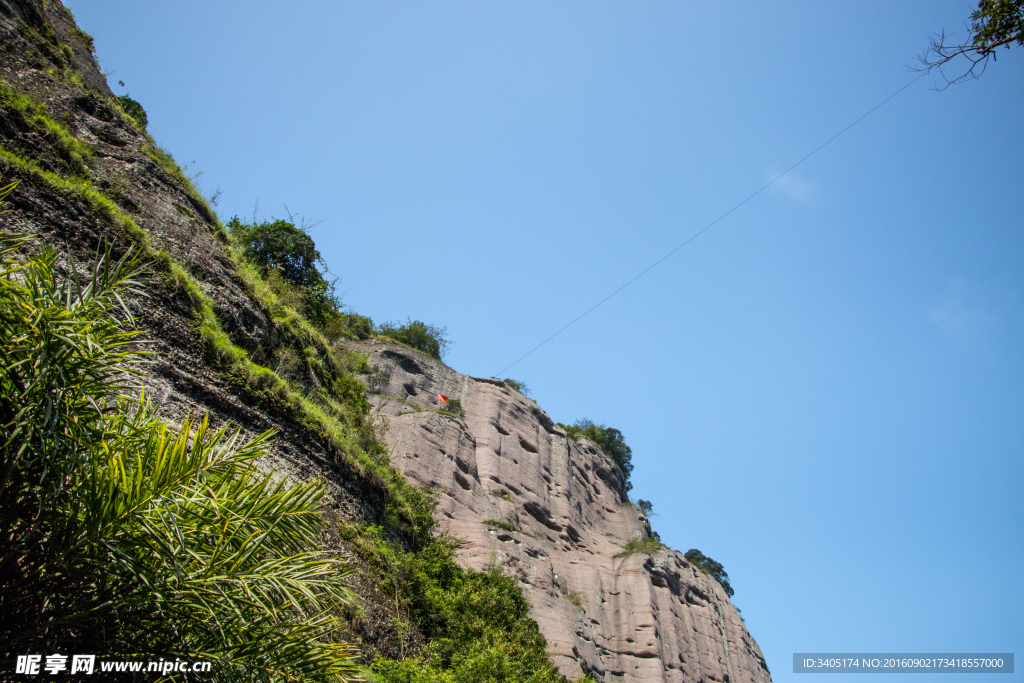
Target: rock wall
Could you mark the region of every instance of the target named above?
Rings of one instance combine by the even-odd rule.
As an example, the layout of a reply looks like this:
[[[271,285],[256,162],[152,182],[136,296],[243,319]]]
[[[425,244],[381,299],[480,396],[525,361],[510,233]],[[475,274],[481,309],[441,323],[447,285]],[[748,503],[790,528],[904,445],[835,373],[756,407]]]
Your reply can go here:
[[[437,515],[445,529],[463,540],[459,556],[471,567],[482,569],[494,563],[517,575],[554,660],[564,675],[574,678],[585,672],[608,683],[705,681],[766,682],[771,680],[763,655],[721,586],[672,550],[616,558],[628,540],[651,533],[646,517],[625,499],[621,471],[590,441],[573,442],[535,402],[496,380],[465,376],[424,354],[398,345],[372,340],[353,345],[390,376],[376,403],[390,416],[388,440],[394,465],[414,482],[438,491]],[[460,401],[466,413],[463,420],[440,412],[439,393]]]
[[[396,345],[367,342],[355,345],[391,377],[376,401],[390,418],[389,438],[394,462],[409,479],[438,490],[437,513],[445,529],[464,540],[460,555],[468,565],[481,569],[494,562],[517,574],[557,665],[571,678],[585,672],[605,681],[770,681],[762,655],[720,586],[672,551],[615,558],[625,541],[649,532],[645,517],[625,502],[621,472],[590,443],[573,443],[535,403],[494,380],[467,377],[425,355]],[[6,86],[32,95],[93,151],[88,176],[91,187],[108,195],[145,230],[151,243],[187,270],[211,303],[226,332],[258,363],[278,344],[274,325],[238,280],[209,210],[154,156],[152,141],[116,113],[108,102],[111,94],[87,43],[77,34],[73,19],[58,2],[0,0],[0,76]],[[249,435],[273,428],[281,432],[267,466],[298,479],[321,477],[328,481],[329,506],[348,519],[380,522],[388,495],[376,482],[358,477],[312,431],[283,414],[271,414],[243,400],[223,375],[210,367],[194,326],[193,307],[179,288],[155,278],[147,300],[130,302],[155,354],[143,381],[168,420],[209,413],[215,426],[233,420]],[[81,193],[53,183],[0,155],[0,176],[22,182],[8,201],[14,211],[3,218],[2,229],[31,235],[62,250],[61,269],[69,270],[92,260],[98,243],[109,239],[122,254],[128,243]],[[15,109],[0,107],[0,146],[59,176],[68,176],[63,152]],[[437,413],[437,392],[459,399],[466,408],[465,420]]]

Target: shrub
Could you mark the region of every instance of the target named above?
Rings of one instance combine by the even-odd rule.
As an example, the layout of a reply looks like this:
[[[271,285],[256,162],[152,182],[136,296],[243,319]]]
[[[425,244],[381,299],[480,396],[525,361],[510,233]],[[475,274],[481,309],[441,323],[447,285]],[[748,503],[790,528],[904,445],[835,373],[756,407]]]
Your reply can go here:
[[[362,340],[373,336],[375,332],[374,321],[369,317],[348,311],[338,313],[330,318],[329,322],[324,326],[323,331],[326,338],[333,342],[342,337],[352,338]]]
[[[148,118],[146,113],[141,104],[127,95],[117,96],[116,99],[124,112],[128,115],[138,124],[140,128],[145,129],[148,124]],[[91,37],[90,39],[90,47],[91,45]]]
[[[654,505],[650,502],[642,499],[638,500],[636,505],[639,510],[645,514],[645,516],[656,516],[652,510]]]
[[[445,337],[447,329],[435,327],[418,320],[407,319],[407,323],[403,326],[397,323],[382,323],[379,328],[379,333],[407,345],[412,348],[426,353],[439,360],[443,358],[452,343]]]
[[[70,650],[116,656],[202,657],[216,665],[219,681],[350,680],[356,672],[351,646],[330,642],[336,631],[335,611],[353,600],[341,580],[349,573],[340,558],[320,552],[322,483],[285,486],[257,468],[255,460],[266,453],[269,432],[244,443],[226,427],[212,433],[205,418],[197,424],[187,420],[176,430],[161,422],[143,400],[129,400],[130,363],[142,361],[145,353],[137,350],[127,296],[141,297],[140,262],[130,253],[115,263],[108,248],[83,281],[57,278],[57,254],[48,248],[22,264],[12,260],[18,241],[0,233],[0,434],[0,465],[6,475],[0,482],[0,612],[0,638],[7,658],[21,652]]]
[[[305,287],[321,281],[322,277],[316,266],[323,261],[311,237],[302,229],[287,221],[282,220],[266,221],[256,224],[242,224],[236,215],[228,223],[229,232],[237,241],[243,250],[244,255],[254,264],[266,270],[273,268],[279,269],[283,277],[294,285]]]
[[[442,405],[440,412],[452,415],[461,419],[465,419],[465,412],[460,400],[458,399],[452,398]]]
[[[584,607],[585,595],[580,591],[570,591],[566,594],[566,598],[574,605],[578,608],[582,610]]]
[[[529,390],[528,386],[524,383],[510,378],[505,378],[507,379],[503,380],[504,384],[513,390],[517,391],[525,396],[529,396]]]
[[[36,99],[9,86],[0,79],[0,107],[9,119],[6,125],[33,131],[36,135],[17,135],[5,142],[21,148],[22,153],[30,153],[33,157],[32,165],[41,160],[44,166],[50,166],[45,153],[32,147],[44,143],[52,152],[57,162],[51,169],[62,174],[74,174],[84,180],[90,176],[89,167],[95,154],[92,148],[74,136],[66,124],[50,117],[46,108]],[[28,143],[29,147],[22,146]]]
[[[390,374],[375,365],[367,377],[366,384],[370,391],[374,393],[382,393],[388,386],[390,382]]]
[[[581,437],[585,437],[593,442],[618,465],[625,478],[625,489],[627,493],[632,487],[630,477],[633,467],[631,462],[632,452],[629,446],[625,443],[623,435],[619,430],[602,425],[598,425],[585,418],[576,421],[573,425],[567,426],[560,423],[558,425],[566,431],[570,438],[577,440]]]
[[[729,582],[728,575],[721,564],[706,556],[697,549],[691,549],[686,552],[684,556],[702,572],[710,575],[718,581],[730,598],[734,595],[734,591]]]
[[[434,538],[421,550],[415,553],[404,552],[376,527],[355,527],[348,530],[347,535],[373,575],[396,592],[396,596],[425,640],[420,650],[400,660],[378,655],[370,664],[376,677],[387,683],[567,683],[548,658],[545,640],[529,615],[529,607],[515,578],[503,575],[497,566],[481,572],[459,567],[455,556],[458,540],[444,536]]]
[[[244,225],[236,215],[229,222],[227,226],[229,233],[241,248],[245,258],[258,268],[265,277],[272,271],[278,272],[281,278],[300,289],[303,299],[303,311],[310,320],[322,328],[338,316],[341,303],[335,293],[335,283],[326,281],[317,265],[326,268],[324,262],[312,239],[303,228],[279,219]]]

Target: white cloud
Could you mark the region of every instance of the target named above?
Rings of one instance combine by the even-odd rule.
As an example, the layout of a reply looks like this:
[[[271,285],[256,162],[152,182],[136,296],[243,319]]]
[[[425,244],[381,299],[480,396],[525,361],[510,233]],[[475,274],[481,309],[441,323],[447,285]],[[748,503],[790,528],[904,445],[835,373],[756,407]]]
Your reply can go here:
[[[986,340],[990,334],[1002,324],[1002,318],[998,308],[990,302],[983,301],[990,298],[977,287],[972,285],[965,278],[957,277],[949,281],[946,292],[935,299],[929,311],[929,318],[941,331],[961,341]]]
[[[769,188],[775,191],[782,192],[792,198],[804,203],[807,203],[810,199],[812,191],[809,184],[794,173],[790,172],[774,181]],[[765,175],[766,182],[771,181],[779,175],[779,171],[770,169]]]

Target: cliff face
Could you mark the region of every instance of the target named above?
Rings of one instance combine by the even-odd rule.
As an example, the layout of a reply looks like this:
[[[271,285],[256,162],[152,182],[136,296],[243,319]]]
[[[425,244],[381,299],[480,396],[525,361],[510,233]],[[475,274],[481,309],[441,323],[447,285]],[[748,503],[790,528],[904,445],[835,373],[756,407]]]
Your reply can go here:
[[[494,562],[517,575],[557,666],[569,678],[586,672],[599,681],[771,681],[763,656],[722,587],[671,549],[616,558],[627,541],[650,533],[647,519],[624,497],[622,475],[613,462],[588,441],[573,442],[535,402],[495,380],[464,376],[422,353],[374,340],[357,345],[390,377],[377,402],[391,416],[388,440],[394,465],[410,479],[439,493],[438,515],[447,531],[464,540],[459,555],[469,566],[482,569]],[[438,413],[438,393],[460,401],[465,411],[464,420]]]
[[[255,301],[226,251],[222,229],[204,201],[186,183],[172,160],[157,149],[150,138],[117,113],[99,66],[70,15],[60,3],[25,0],[0,0],[0,85],[8,95],[0,96],[0,179],[20,183],[7,200],[10,213],[0,219],[0,230],[31,236],[63,253],[58,264],[64,272],[82,268],[96,257],[98,245],[111,243],[116,258],[137,242],[96,198],[101,195],[142,229],[152,248],[186,272],[210,305],[225,333],[256,362],[268,363],[268,355],[282,340],[267,310]],[[153,272],[147,299],[128,302],[153,354],[142,379],[148,394],[168,420],[179,421],[186,416],[210,414],[214,426],[232,420],[250,435],[276,428],[284,437],[277,442],[271,466],[300,478],[319,476],[331,482],[332,505],[349,518],[376,520],[385,504],[386,494],[380,486],[357,476],[308,429],[280,412],[264,410],[240,396],[237,385],[211,365],[209,350],[199,334],[195,302],[173,273],[158,277]],[[33,121],[33,112],[16,105],[9,93],[24,94],[40,103],[47,117],[64,125],[88,156],[88,163],[75,166],[66,139]]]
[[[557,665],[570,678],[584,672],[603,681],[770,681],[762,655],[720,586],[673,551],[615,557],[627,541],[650,532],[644,516],[625,502],[621,473],[593,444],[572,442],[535,403],[494,380],[463,376],[428,356],[396,345],[370,341],[352,345],[389,374],[388,384],[373,400],[389,418],[388,440],[394,465],[411,481],[434,489],[440,501],[435,512],[444,529],[463,540],[460,558],[475,569],[496,563],[517,576]],[[113,242],[116,256],[133,243],[115,216],[129,216],[155,250],[187,272],[226,334],[254,362],[265,365],[282,332],[239,276],[214,215],[146,135],[117,111],[88,41],[59,2],[0,0],[0,176],[22,183],[8,201],[13,212],[1,220],[4,231],[30,234],[66,253],[61,262],[65,272],[91,260],[103,239]],[[317,431],[288,411],[271,410],[252,402],[212,360],[209,346],[201,337],[195,298],[166,272],[149,287],[149,299],[130,302],[155,354],[143,377],[148,392],[169,421],[209,413],[214,426],[230,419],[251,435],[273,428],[281,433],[265,466],[297,479],[320,477],[329,482],[330,507],[344,519],[379,524],[388,500],[386,485],[358,473]],[[10,93],[27,93],[72,135],[66,139],[38,122]],[[436,413],[438,392],[459,399],[467,410],[464,420]],[[371,591],[363,591],[367,612],[387,621],[384,601],[375,607]]]

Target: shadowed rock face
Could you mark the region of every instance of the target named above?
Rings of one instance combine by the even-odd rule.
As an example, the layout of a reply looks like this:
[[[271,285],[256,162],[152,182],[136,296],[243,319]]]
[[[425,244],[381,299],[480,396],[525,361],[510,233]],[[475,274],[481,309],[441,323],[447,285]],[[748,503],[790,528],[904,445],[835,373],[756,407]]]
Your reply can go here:
[[[651,533],[645,516],[626,502],[621,471],[590,441],[574,442],[532,401],[497,380],[464,376],[422,353],[376,340],[353,345],[370,354],[369,361],[391,375],[378,403],[391,418],[388,438],[394,464],[413,482],[436,489],[440,500],[436,513],[444,528],[464,540],[459,555],[466,564],[480,570],[495,562],[518,577],[554,660],[563,674],[573,678],[585,673],[604,681],[695,681],[764,682],[772,680],[761,652],[719,583],[687,562],[677,550],[615,558],[627,540]],[[440,408],[438,393],[460,400],[465,410],[464,420],[433,412]]]

